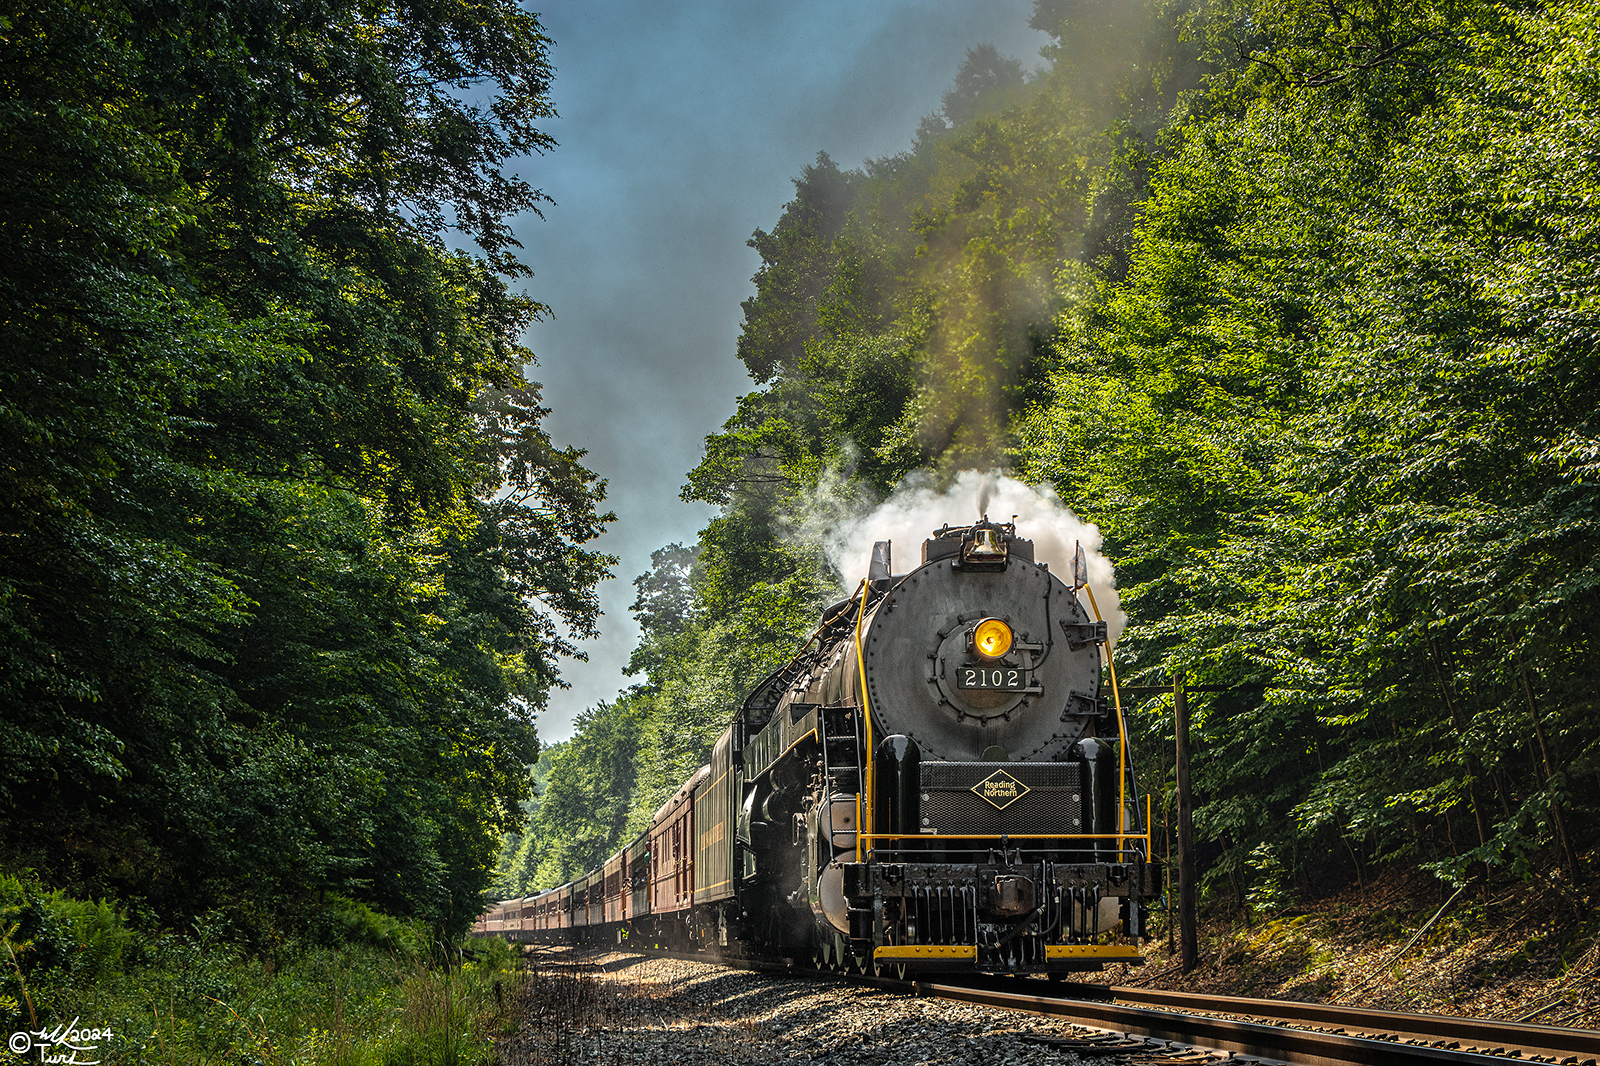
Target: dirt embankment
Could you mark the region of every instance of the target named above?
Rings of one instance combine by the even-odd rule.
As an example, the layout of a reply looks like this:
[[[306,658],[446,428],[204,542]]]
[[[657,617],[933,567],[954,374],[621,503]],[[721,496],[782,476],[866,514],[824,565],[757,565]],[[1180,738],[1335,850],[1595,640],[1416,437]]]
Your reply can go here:
[[[1184,976],[1169,945],[1164,917],[1156,919],[1144,967],[1116,967],[1099,979],[1113,984],[1333,1003],[1355,1003],[1392,1009],[1467,1015],[1596,1028],[1600,1023],[1600,855],[1599,848],[1581,866],[1584,882],[1575,886],[1560,868],[1543,872],[1532,881],[1473,886],[1450,900],[1453,890],[1425,873],[1399,869],[1325,899],[1305,902],[1269,916],[1249,915],[1237,908],[1216,908],[1201,917],[1199,968]],[[1437,920],[1418,938],[1416,934],[1437,914]]]

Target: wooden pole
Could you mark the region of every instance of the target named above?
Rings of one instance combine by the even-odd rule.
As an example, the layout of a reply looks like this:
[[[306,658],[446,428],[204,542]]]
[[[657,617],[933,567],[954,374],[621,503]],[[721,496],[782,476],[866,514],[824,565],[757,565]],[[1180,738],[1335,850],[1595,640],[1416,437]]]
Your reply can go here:
[[[1189,716],[1186,699],[1184,671],[1175,671],[1173,677],[1176,752],[1175,759],[1178,817],[1179,889],[1179,912],[1182,972],[1189,973],[1198,966],[1196,882],[1193,846],[1192,800],[1190,788],[1189,747]]]

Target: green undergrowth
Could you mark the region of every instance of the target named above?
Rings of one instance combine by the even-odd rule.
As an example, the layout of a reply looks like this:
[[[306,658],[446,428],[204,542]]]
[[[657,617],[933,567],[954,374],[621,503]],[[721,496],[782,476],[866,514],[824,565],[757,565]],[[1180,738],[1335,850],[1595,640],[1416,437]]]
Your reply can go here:
[[[474,941],[471,948],[431,943],[423,925],[399,921],[339,896],[322,900],[292,935],[264,944],[247,942],[226,914],[215,912],[178,931],[130,916],[111,903],[77,900],[21,877],[0,875],[0,1066],[41,1061],[39,1036],[76,1025],[96,1053],[76,1057],[113,1066],[141,1064],[329,1064],[333,1066],[464,1066],[492,1061],[495,1035],[513,1028],[508,1009],[518,1001],[523,978],[515,953],[501,942]],[[18,1055],[19,1033],[30,1033],[31,1048]],[[68,1051],[50,1046],[46,1056]]]

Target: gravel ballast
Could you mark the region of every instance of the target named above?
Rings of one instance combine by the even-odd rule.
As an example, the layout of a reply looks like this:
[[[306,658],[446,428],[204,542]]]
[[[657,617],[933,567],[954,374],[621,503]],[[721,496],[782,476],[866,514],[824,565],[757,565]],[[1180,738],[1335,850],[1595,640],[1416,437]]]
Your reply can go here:
[[[690,1066],[774,1063],[809,1066],[1078,1066],[1079,1057],[1064,1048],[1029,1042],[1027,1038],[1073,1036],[1071,1024],[1039,1016],[779,974],[734,970],[706,962],[616,954],[573,957],[544,952],[532,958],[533,973],[519,1030],[500,1043],[499,1060],[505,1066],[541,1066],[572,1063],[667,1064]]]

